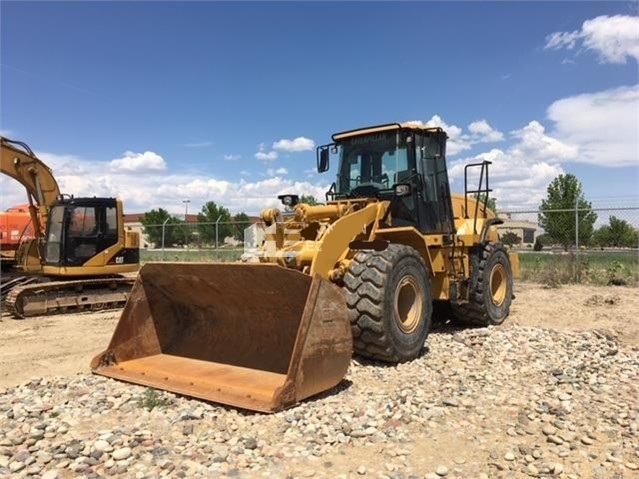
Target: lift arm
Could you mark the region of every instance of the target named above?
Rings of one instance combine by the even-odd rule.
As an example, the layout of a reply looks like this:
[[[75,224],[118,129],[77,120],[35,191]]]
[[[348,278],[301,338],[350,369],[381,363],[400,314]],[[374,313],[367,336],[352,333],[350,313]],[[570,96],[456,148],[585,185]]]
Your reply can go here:
[[[28,194],[29,208],[36,238],[43,238],[42,225],[46,223],[49,210],[60,194],[60,190],[51,170],[46,164],[36,157],[33,152],[25,143],[1,137],[1,156],[0,171],[17,181],[24,186]]]

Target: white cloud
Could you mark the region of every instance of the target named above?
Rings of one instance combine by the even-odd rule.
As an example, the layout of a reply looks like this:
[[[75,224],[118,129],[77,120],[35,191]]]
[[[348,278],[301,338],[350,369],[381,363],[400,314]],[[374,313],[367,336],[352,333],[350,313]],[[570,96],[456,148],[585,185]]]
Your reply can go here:
[[[45,152],[36,151],[35,154],[39,158],[50,168],[54,171],[55,178],[59,181],[59,177],[62,177],[66,175],[85,175],[90,169],[90,165],[96,164],[100,163],[95,161],[86,160],[74,155],[68,155],[53,154]]]
[[[510,150],[515,154],[519,156],[526,156],[531,161],[547,161],[555,163],[563,161],[572,161],[578,159],[578,146],[567,144],[550,136],[546,135],[544,126],[536,121],[531,121],[524,128],[511,132],[512,136],[520,141]]]
[[[277,160],[278,156],[277,152],[273,151],[267,152],[261,151],[257,151],[259,152],[255,153],[255,158],[262,161],[272,161]]]
[[[580,44],[584,49],[596,52],[601,63],[608,63],[625,64],[628,58],[633,58],[639,62],[639,16],[631,16],[623,15],[609,16],[605,15],[584,21],[581,29],[570,32],[556,32],[546,37],[545,49],[564,49],[572,50]]]
[[[223,157],[225,161],[237,161],[241,159],[243,157],[239,154],[225,154]]]
[[[449,137],[446,150],[448,156],[453,156],[463,151],[470,150],[476,143],[486,143],[503,141],[503,133],[492,128],[486,120],[481,120],[473,122],[467,127],[470,134],[464,133],[462,128],[455,125],[447,124],[439,115],[435,115],[425,123],[420,120],[416,120],[405,122],[413,125],[431,127],[440,127],[446,132]]]
[[[487,121],[482,119],[482,120],[473,122],[468,125],[468,129],[473,136],[473,142],[479,142],[483,143],[496,142],[502,141],[504,137],[503,133],[499,131],[492,128]]]
[[[553,122],[549,131],[538,121],[531,121],[522,128],[510,132],[510,140],[515,142],[506,149],[495,149],[449,163],[449,173],[455,191],[463,191],[464,166],[470,162],[491,161],[490,176],[493,197],[497,198],[499,209],[530,207],[534,210],[546,195],[547,185],[558,175],[564,173],[564,165],[571,163],[590,163],[605,167],[636,166],[639,162],[639,84],[565,98],[552,103],[547,111],[548,118]],[[468,130],[475,134],[489,132],[485,125],[470,124]],[[477,185],[477,172],[469,174],[469,182],[473,187]]]
[[[621,87],[604,91],[573,96],[556,101],[548,109],[548,117],[555,123],[554,136],[563,142],[578,146],[578,154],[571,160],[605,166],[631,166],[639,164],[639,85]]]
[[[126,151],[123,157],[115,159],[110,162],[110,167],[113,172],[123,172],[127,173],[134,172],[139,172],[162,171],[166,169],[166,164],[163,158],[155,152],[150,151],[146,151],[143,153],[137,153],[130,151]]]
[[[510,133],[511,139],[516,142],[506,150],[496,149],[449,163],[449,177],[453,183],[451,190],[463,192],[464,169],[467,164],[480,162],[485,160],[491,162],[489,169],[490,186],[493,190],[491,196],[497,199],[498,209],[503,210],[511,208],[537,208],[541,200],[545,197],[547,184],[564,171],[560,163],[564,161],[573,161],[579,152],[575,146],[566,144],[546,134],[544,127],[538,121],[532,121],[524,127]],[[469,189],[476,189],[479,185],[479,168],[468,170]],[[489,131],[484,125],[475,125],[474,129],[476,134]]]
[[[470,149],[471,145],[466,140],[462,138],[462,129],[455,125],[450,125],[443,121],[438,115],[434,115],[431,119],[424,123],[420,120],[416,120],[405,122],[419,126],[434,127],[440,127],[447,133],[449,138],[447,142],[447,146],[446,151],[448,156],[453,156],[463,151]]]
[[[278,158],[278,154],[276,151],[272,151],[266,152],[264,143],[260,143],[258,147],[258,152],[254,155],[256,159],[257,159],[261,161],[273,161],[277,159]]]
[[[309,151],[313,150],[315,146],[315,142],[311,139],[303,137],[298,137],[292,140],[286,139],[279,140],[273,143],[272,148],[276,150],[290,152],[296,152]]]
[[[323,177],[318,181],[298,181],[288,178],[286,168],[275,168],[272,172],[274,176],[257,181],[248,181],[244,178],[234,181],[208,176],[197,172],[191,173],[173,173],[169,171],[150,171],[144,175],[143,182],[138,174],[124,174],[110,170],[110,162],[93,161],[70,155],[60,155],[43,152],[35,152],[53,170],[62,193],[73,194],[77,197],[90,196],[117,197],[123,201],[126,213],[140,213],[161,207],[173,214],[180,216],[185,212],[182,202],[186,197],[190,200],[189,211],[198,212],[207,201],[213,201],[230,209],[232,213],[245,212],[249,214],[258,214],[261,209],[267,207],[281,207],[278,195],[288,193],[299,194],[311,194],[318,198],[323,198],[329,187],[327,177]],[[5,209],[10,206],[25,203],[27,198],[23,187],[16,181],[5,175],[0,175],[1,207]],[[247,171],[239,171],[240,175],[248,177],[251,173]]]
[[[266,171],[267,176],[271,177],[279,175],[288,175],[288,171],[285,167],[281,167],[276,169],[271,168],[267,169],[267,173]]]

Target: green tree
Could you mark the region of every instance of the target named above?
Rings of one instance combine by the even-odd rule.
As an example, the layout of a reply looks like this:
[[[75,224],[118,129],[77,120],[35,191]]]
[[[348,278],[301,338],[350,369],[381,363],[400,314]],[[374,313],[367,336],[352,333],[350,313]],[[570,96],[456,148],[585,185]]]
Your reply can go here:
[[[143,232],[156,247],[162,247],[162,242],[163,230],[164,228],[164,246],[172,246],[176,244],[182,244],[184,236],[180,239],[179,230],[179,224],[182,222],[177,218],[171,215],[164,208],[157,208],[145,213],[141,221],[143,225]]]
[[[176,218],[177,222],[175,229],[174,235],[175,239],[175,244],[182,245],[188,245],[194,242],[197,236],[193,225],[186,222],[182,220]]]
[[[493,213],[497,214],[496,198],[490,197],[488,197],[488,200],[486,205],[488,209],[490,209]],[[484,193],[481,194],[475,193],[474,198],[478,200],[479,200],[480,204],[480,208],[486,200],[486,194]]]
[[[317,199],[312,195],[302,195],[299,200],[300,203],[305,203],[311,205],[317,205],[318,203]]]
[[[233,215],[233,237],[238,241],[244,241],[244,229],[250,226],[250,218],[243,212]]]
[[[226,237],[233,235],[233,229],[231,223],[231,216],[230,212],[226,207],[218,206],[215,202],[211,201],[203,205],[202,210],[197,216],[198,223],[197,228],[201,241],[206,244],[215,244],[216,240],[216,221],[219,229],[217,237],[220,245]]]
[[[508,246],[511,246],[520,244],[522,240],[517,234],[511,231],[509,231],[501,235],[500,239],[502,243]]]
[[[639,240],[638,233],[627,221],[619,219],[612,215],[609,219],[609,224],[603,226],[594,232],[593,241],[597,246],[622,247],[637,247]]]
[[[549,246],[551,246],[552,242],[551,238],[546,234],[540,234],[535,238],[535,242],[533,247],[534,251],[541,251],[544,247]]]
[[[571,245],[575,245],[576,229],[576,220],[578,224],[578,237],[580,245],[589,244],[594,230],[594,224],[598,215],[592,211],[591,203],[585,199],[582,189],[581,184],[575,176],[571,174],[562,175],[555,178],[548,186],[546,199],[542,200],[538,217],[540,225],[554,242],[562,245],[567,252]],[[575,210],[576,206],[578,210],[577,221]]]

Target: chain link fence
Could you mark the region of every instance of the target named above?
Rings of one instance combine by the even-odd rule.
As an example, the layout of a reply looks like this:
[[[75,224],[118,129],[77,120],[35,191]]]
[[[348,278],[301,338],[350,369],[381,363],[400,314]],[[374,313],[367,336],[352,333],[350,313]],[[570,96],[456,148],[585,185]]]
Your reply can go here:
[[[501,241],[520,253],[522,279],[536,281],[555,287],[563,283],[626,284],[636,285],[639,278],[639,207],[629,206],[625,207],[601,207],[548,210],[514,210],[497,212],[505,222],[498,226]]]
[[[636,284],[639,279],[639,206],[622,207],[596,207],[585,209],[576,208],[540,211],[528,209],[499,211],[497,215],[505,221],[498,228],[500,238],[503,243],[520,253],[522,279],[541,282],[550,286],[557,286],[564,283],[579,282],[602,284]],[[186,223],[171,217],[165,224],[138,226],[141,237],[141,262],[160,261],[239,261],[243,253],[256,247],[264,238],[264,231],[260,222],[226,222]]]
[[[161,261],[238,261],[244,252],[245,247],[255,246],[259,240],[260,223],[244,222],[210,222],[186,223],[170,217],[164,224],[140,226],[129,226],[130,229],[135,229],[140,233],[141,255],[142,262]]]

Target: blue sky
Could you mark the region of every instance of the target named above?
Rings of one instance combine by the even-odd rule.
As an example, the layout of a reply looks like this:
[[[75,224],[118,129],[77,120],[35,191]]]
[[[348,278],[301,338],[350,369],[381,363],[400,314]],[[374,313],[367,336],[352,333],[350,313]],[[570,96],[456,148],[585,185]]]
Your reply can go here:
[[[287,192],[323,196],[334,175],[314,173],[315,146],[329,142],[333,132],[381,123],[412,121],[444,126],[450,137],[448,160],[454,191],[463,188],[460,178],[463,164],[483,158],[493,160],[493,187],[501,209],[536,208],[550,181],[559,173],[576,173],[592,203],[623,206],[638,204],[639,162],[639,16],[634,2],[235,2],[1,2],[0,82],[0,127],[5,136],[25,141],[52,167],[65,193],[122,197],[129,214],[161,207],[183,215],[185,198],[191,200],[189,212],[198,211],[206,201],[215,201],[237,212],[257,213],[261,207],[277,205],[276,195]],[[25,201],[23,190],[3,176],[0,209]]]

